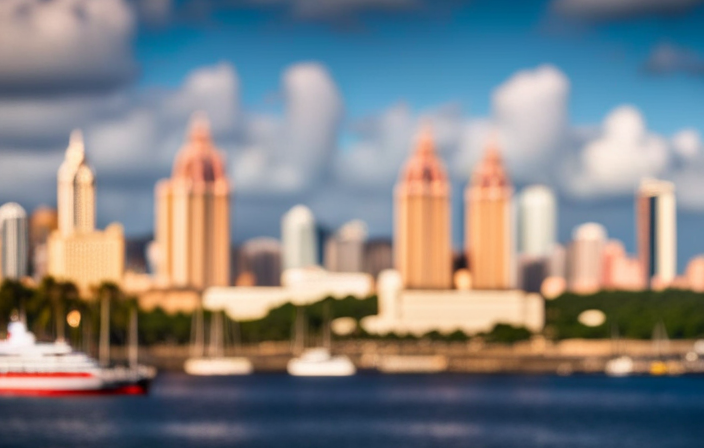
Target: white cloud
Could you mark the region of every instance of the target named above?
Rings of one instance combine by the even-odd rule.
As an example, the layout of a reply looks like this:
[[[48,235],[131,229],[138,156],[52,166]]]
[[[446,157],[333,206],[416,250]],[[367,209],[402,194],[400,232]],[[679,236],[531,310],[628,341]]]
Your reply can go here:
[[[632,194],[642,177],[658,177],[666,174],[670,161],[668,144],[664,138],[648,131],[640,111],[633,106],[622,106],[612,111],[604,120],[601,136],[587,143],[579,155],[579,165],[574,176],[568,176],[567,189],[577,196],[612,196]]]
[[[134,30],[134,17],[131,9],[124,0],[5,0],[0,3],[0,65],[0,91],[13,94],[30,93],[35,94],[46,91],[87,90],[103,89],[121,84],[133,77],[136,68],[132,53],[131,42]]]
[[[701,153],[704,146],[699,133],[697,130],[689,128],[680,131],[672,137],[672,145],[674,150],[677,155],[686,160],[692,160]]]

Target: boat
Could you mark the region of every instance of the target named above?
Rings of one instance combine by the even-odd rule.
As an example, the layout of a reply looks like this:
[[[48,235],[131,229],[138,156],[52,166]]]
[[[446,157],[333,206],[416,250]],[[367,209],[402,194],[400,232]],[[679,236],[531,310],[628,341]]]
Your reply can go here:
[[[126,367],[101,367],[97,361],[86,354],[72,349],[70,345],[61,340],[51,343],[38,343],[33,333],[29,332],[24,322],[14,318],[8,326],[8,338],[0,342],[0,394],[7,395],[79,395],[102,394],[138,395],[146,394],[156,373],[154,368],[137,365]]]
[[[211,318],[210,337],[207,356],[204,352],[204,343],[202,310],[199,310],[194,317],[194,340],[191,350],[191,356],[184,362],[184,370],[187,374],[195,376],[226,376],[249,375],[254,371],[251,361],[245,357],[224,357],[224,341],[222,312],[214,312]]]
[[[606,361],[605,370],[606,375],[616,377],[621,377],[628,376],[634,373],[634,363],[632,359],[628,356],[620,356]]]
[[[439,373],[447,370],[448,366],[448,360],[446,356],[442,355],[388,355],[378,358],[377,367],[380,372],[393,374],[402,373]]]
[[[333,356],[328,349],[321,347],[305,349],[301,355],[290,360],[287,365],[287,370],[290,375],[295,376],[351,376],[356,373],[356,369],[354,365],[348,357],[343,355]]]
[[[324,339],[322,347],[306,348],[304,338],[305,318],[302,307],[297,308],[295,351],[301,354],[289,360],[287,367],[287,372],[293,376],[324,377],[332,377],[351,376],[356,374],[356,368],[350,359],[344,355],[332,355],[331,350],[330,315],[329,305],[326,301],[324,305],[324,312],[323,335]]]

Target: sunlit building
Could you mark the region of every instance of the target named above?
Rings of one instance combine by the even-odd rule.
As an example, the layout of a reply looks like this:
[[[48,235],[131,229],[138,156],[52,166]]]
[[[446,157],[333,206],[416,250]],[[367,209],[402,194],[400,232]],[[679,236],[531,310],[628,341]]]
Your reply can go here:
[[[167,287],[181,287],[201,289],[211,286],[227,286],[230,282],[230,188],[222,155],[213,144],[208,121],[203,114],[195,114],[191,122],[187,140],[175,159],[171,178],[162,180],[156,185],[156,204],[155,235],[157,246],[157,277],[160,284]]]
[[[638,290],[643,288],[643,277],[641,267],[639,260],[628,256],[622,243],[617,240],[610,240],[604,246],[602,256],[602,275],[601,286],[603,289],[616,290]]]
[[[673,183],[654,179],[644,179],[641,183],[636,200],[636,227],[638,247],[638,253],[644,275],[644,284],[648,286],[655,277],[659,284],[665,285],[671,282],[676,276],[676,252],[677,248],[675,187]]]
[[[281,225],[283,270],[290,269],[305,268],[318,265],[318,242],[316,224],[315,219],[310,209],[302,205],[296,205],[283,216]]]
[[[426,129],[421,134],[414,152],[402,171],[395,193],[395,211],[394,238],[395,264],[401,276],[403,287],[413,289],[449,289],[452,285],[451,206],[451,185],[448,179],[444,165],[436,154],[430,130]]]
[[[124,237],[121,224],[112,223],[103,231],[95,230],[96,212],[95,176],[86,159],[83,140],[80,131],[73,131],[65,159],[58,172],[58,230],[51,233],[47,242],[48,254],[48,274],[58,279],[75,283],[82,295],[88,295],[92,287],[96,287],[103,282],[121,283],[124,267]]]
[[[486,151],[483,159],[476,168],[465,192],[466,212],[466,249],[474,289],[509,289],[513,287],[514,249],[512,199],[513,189],[497,148],[493,143]]]
[[[18,203],[8,203],[0,207],[0,251],[1,255],[0,264],[0,278],[18,280],[28,275],[28,225],[26,212]]]
[[[584,223],[573,230],[573,240],[570,248],[569,259],[569,273],[568,286],[571,291],[581,294],[587,294],[596,292],[602,287],[603,271],[603,253],[607,235],[605,228],[601,225],[596,223]]]

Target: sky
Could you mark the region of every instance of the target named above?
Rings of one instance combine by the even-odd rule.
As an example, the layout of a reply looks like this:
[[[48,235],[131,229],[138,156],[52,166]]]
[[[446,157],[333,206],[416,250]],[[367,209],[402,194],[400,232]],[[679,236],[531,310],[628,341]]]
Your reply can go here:
[[[373,237],[391,236],[394,185],[422,124],[429,123],[453,183],[453,228],[456,247],[462,243],[462,192],[491,134],[497,136],[516,191],[534,182],[550,185],[559,197],[559,240],[566,242],[577,224],[596,220],[634,252],[633,196],[641,177],[657,177],[673,181],[677,187],[680,271],[690,257],[704,252],[704,143],[704,0],[15,0],[0,1],[0,176],[0,202],[17,201],[30,211],[40,204],[56,204],[56,173],[73,127],[85,131],[87,157],[97,172],[98,224],[120,221],[131,238],[153,233],[153,191],[156,180],[169,176],[174,157],[183,144],[189,118],[196,109],[208,113],[217,145],[224,152],[233,189],[233,238],[237,243],[256,236],[278,236],[281,214],[297,203],[309,205],[321,225],[333,230],[352,218],[365,220]]]

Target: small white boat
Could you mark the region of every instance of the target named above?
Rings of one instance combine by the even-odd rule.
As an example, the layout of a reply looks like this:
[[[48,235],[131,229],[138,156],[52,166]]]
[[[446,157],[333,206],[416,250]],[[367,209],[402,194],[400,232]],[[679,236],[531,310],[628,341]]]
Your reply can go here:
[[[609,376],[618,377],[622,377],[630,375],[634,372],[634,363],[631,357],[625,356],[619,356],[608,361],[605,366],[605,373]]]
[[[194,317],[194,341],[191,356],[184,362],[184,370],[186,374],[197,376],[227,376],[248,375],[253,372],[253,365],[247,357],[224,357],[224,339],[222,312],[217,312],[212,315],[210,329],[210,341],[207,352],[207,356],[203,356],[205,349],[204,345],[203,322],[202,309]]]
[[[356,369],[354,365],[348,357],[343,355],[332,356],[328,349],[320,347],[321,348],[313,348],[304,350],[301,356],[291,359],[288,363],[287,370],[290,375],[297,376],[351,376],[356,373]]]
[[[218,376],[241,375],[250,375],[253,371],[253,367],[249,359],[242,357],[220,357],[218,358],[205,357],[201,358],[191,358],[187,359],[184,365],[184,370],[188,375],[203,376]]]

